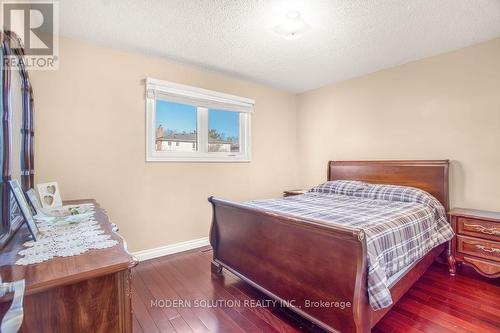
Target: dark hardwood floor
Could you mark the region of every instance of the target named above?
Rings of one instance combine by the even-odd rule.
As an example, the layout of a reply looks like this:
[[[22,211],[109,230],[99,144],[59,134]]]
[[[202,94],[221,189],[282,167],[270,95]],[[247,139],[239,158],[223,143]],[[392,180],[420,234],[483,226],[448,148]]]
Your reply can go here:
[[[287,310],[280,308],[265,307],[267,299],[264,295],[224,270],[224,277],[213,277],[210,272],[211,249],[205,248],[141,262],[132,273],[134,324],[134,333],[147,332],[308,332],[322,332],[317,328]],[[456,277],[450,277],[447,273],[447,266],[435,263],[425,274],[381,321],[372,332],[500,332],[500,282],[483,278],[469,269],[461,268]],[[176,305],[171,302],[177,300]],[[243,306],[250,304],[255,306]]]

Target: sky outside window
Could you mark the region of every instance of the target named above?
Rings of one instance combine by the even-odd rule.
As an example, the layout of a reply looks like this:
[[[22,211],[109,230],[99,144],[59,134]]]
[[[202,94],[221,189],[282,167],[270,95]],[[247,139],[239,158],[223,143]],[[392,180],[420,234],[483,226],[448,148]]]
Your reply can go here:
[[[183,104],[160,100],[156,100],[156,125],[157,129],[161,124],[165,132],[184,133],[195,133],[197,130],[197,107],[190,105]]]
[[[226,139],[231,138],[234,140],[239,138],[239,118],[240,114],[237,112],[228,111],[216,109],[209,109],[208,120],[208,125],[209,131],[214,130],[220,134],[221,138]]]

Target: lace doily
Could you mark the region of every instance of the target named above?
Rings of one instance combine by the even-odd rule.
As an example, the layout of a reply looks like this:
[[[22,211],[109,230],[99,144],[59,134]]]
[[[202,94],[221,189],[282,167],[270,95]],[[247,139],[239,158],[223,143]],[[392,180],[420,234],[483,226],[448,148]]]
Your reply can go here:
[[[94,206],[90,205],[85,205],[82,213],[65,217],[58,217],[36,216],[36,222],[40,232],[38,241],[29,241],[23,244],[25,248],[18,253],[24,257],[16,261],[16,265],[26,265],[43,262],[51,259],[55,257],[65,257],[78,255],[93,249],[102,249],[111,247],[117,245],[118,241],[111,239],[111,235],[106,234],[101,227],[99,222],[94,219]]]

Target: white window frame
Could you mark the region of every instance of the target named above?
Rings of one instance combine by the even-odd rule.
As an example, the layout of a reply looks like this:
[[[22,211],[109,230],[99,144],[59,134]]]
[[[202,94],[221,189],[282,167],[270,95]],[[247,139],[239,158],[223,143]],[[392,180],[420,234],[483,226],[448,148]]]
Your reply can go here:
[[[174,162],[251,162],[251,120],[255,102],[251,99],[190,86],[151,78],[146,78],[146,161],[151,162],[169,161]],[[198,151],[194,152],[162,151],[156,151],[155,147],[156,139],[156,103],[157,99],[168,101],[179,102],[197,107],[197,145]],[[240,152],[208,152],[208,108],[217,108],[240,113],[239,139]]]

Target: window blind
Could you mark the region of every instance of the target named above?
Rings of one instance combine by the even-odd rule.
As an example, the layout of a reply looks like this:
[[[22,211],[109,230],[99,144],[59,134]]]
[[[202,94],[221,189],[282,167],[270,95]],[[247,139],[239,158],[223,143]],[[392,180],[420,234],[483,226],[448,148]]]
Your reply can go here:
[[[198,107],[204,107],[210,109],[222,109],[228,111],[249,113],[253,113],[255,101],[251,99],[204,89],[187,86],[171,82],[148,78],[146,81],[146,93],[148,99],[158,99],[197,106]]]

